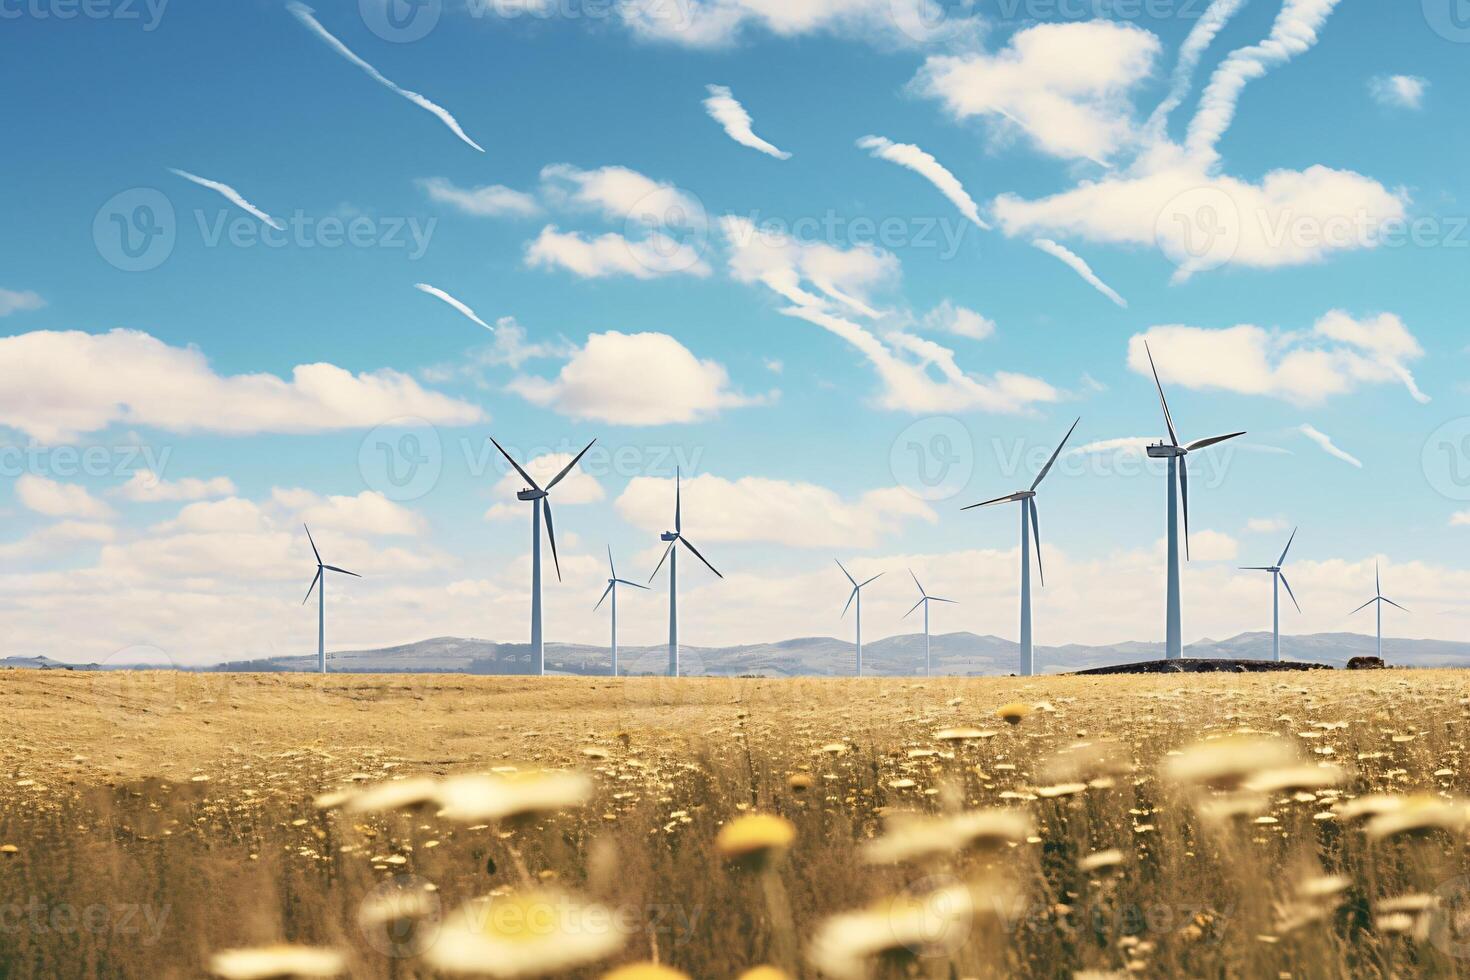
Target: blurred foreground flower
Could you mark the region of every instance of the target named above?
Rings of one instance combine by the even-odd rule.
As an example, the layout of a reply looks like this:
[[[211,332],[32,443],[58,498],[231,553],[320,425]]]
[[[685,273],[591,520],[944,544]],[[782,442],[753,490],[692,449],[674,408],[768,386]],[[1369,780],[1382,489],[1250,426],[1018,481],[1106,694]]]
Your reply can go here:
[[[341,976],[346,970],[346,959],[340,952],[330,949],[287,945],[283,944],[259,948],[228,950],[215,954],[210,960],[210,972],[226,980],[272,980],[291,977],[320,978]]]
[[[569,895],[549,889],[472,900],[445,918],[436,941],[424,955],[431,967],[445,972],[508,978],[550,975],[594,963],[618,952],[627,936],[617,928],[613,912],[599,905],[580,903]]]

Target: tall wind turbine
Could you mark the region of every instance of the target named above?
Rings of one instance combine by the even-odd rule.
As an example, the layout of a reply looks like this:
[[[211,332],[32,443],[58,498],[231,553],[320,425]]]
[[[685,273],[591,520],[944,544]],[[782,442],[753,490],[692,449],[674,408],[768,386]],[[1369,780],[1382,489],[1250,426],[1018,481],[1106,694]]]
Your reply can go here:
[[[647,590],[646,586],[626,580],[620,579],[617,575],[611,551],[609,545],[608,552],[610,571],[607,588],[594,608],[595,612],[611,595],[611,654],[612,676],[618,676],[617,613],[617,585],[625,585],[640,589]]]
[[[324,607],[325,571],[331,571],[355,577],[362,577],[357,574],[335,566],[324,564],[307,526],[303,524],[316,559],[317,570],[302,604],[308,601],[313,589],[317,590],[319,602],[318,661],[319,673],[327,674],[324,632]]]
[[[1382,641],[1383,631],[1382,624],[1383,604],[1391,605],[1403,611],[1408,612],[1405,608],[1382,595],[1381,586],[1381,573],[1376,562],[1375,565],[1375,597],[1353,611],[1352,615],[1372,605],[1377,605],[1377,656],[1382,659]]]
[[[1280,603],[1279,598],[1280,586],[1284,584],[1294,604],[1300,614],[1301,608],[1283,572],[1284,563],[1297,533],[1298,528],[1292,534],[1276,565],[1259,567],[1246,567],[1241,570],[1257,570],[1271,573],[1273,577],[1273,660],[1280,663]]]
[[[911,568],[910,573],[919,591],[921,598],[905,615],[905,619],[921,606],[923,607],[924,615],[925,677],[930,676],[931,669],[929,603],[934,602],[949,603],[954,604],[954,600],[930,596],[919,581]]]
[[[1035,501],[1038,487],[1049,473],[1080,422],[1078,418],[1029,488],[1010,495],[962,508],[967,510],[1014,502],[1020,502],[1021,577],[1020,582],[1021,607],[1020,618],[1020,659],[1019,672],[1021,676],[1034,676],[1034,650],[1032,632],[1032,613],[1030,567],[1031,535],[1035,534],[1038,571],[1044,588],[1044,567],[1042,562],[1039,523]]]
[[[1167,575],[1166,641],[1166,659],[1175,660],[1182,659],[1182,638],[1178,520],[1180,496],[1183,504],[1185,558],[1189,558],[1189,502],[1186,458],[1188,454],[1241,436],[1246,432],[1237,432],[1196,441],[1184,446],[1180,443],[1149,347],[1145,341],[1145,347],[1156,384],[1169,436],[1169,443],[1161,442],[1146,448],[1149,458],[1168,458]]]
[[[722,574],[694,547],[682,533],[681,505],[681,471],[676,469],[676,504],[673,531],[663,533],[660,537],[668,546],[650,578],[650,583],[667,560],[670,566],[669,658],[669,677],[680,677],[678,634],[677,575],[678,544],[682,544],[686,548],[719,578],[723,578]]]
[[[544,675],[545,663],[542,612],[541,526],[543,512],[557,576],[561,581],[549,495],[550,491],[567,476],[596,441],[589,442],[544,488],[492,437],[491,441],[516,471],[530,486],[517,493],[518,500],[531,502],[533,515],[531,652],[532,660],[532,675]]]
[[[836,562],[853,587],[843,611],[843,618],[856,600],[856,675],[861,677],[863,672],[861,614],[861,590],[884,574],[882,572],[861,583],[856,581],[841,562]]]

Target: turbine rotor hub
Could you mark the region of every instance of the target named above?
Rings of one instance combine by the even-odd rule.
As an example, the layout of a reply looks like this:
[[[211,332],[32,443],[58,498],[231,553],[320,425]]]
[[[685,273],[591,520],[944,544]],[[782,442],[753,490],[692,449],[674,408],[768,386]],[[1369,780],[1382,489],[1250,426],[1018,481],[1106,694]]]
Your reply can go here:
[[[542,499],[548,496],[547,492],[543,490],[529,489],[524,489],[518,492],[517,498],[522,501],[530,501]]]

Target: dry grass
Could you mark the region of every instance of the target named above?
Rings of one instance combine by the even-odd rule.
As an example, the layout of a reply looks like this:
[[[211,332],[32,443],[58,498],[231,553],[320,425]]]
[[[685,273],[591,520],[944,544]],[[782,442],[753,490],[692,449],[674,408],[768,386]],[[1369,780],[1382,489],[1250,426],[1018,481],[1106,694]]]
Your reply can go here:
[[[1470,971],[1466,680],[1454,672],[900,681],[572,680],[499,678],[37,673],[4,671],[0,687],[0,977],[193,977],[259,965],[258,958],[213,959],[224,951],[290,944],[298,969],[343,967],[350,977],[425,977],[468,966],[499,975],[593,976],[646,960],[707,980],[774,965],[790,975],[962,977],[1107,975],[1247,977],[1456,976]],[[538,769],[580,770],[591,782],[526,776]],[[443,781],[499,768],[502,779]],[[781,818],[731,826],[753,812]]]

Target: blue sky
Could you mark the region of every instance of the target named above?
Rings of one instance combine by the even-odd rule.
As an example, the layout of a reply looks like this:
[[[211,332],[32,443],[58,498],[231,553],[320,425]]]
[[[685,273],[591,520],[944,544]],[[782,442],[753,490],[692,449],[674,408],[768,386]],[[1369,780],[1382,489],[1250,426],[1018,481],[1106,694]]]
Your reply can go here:
[[[329,592],[329,646],[380,645],[448,633],[514,640],[526,634],[528,520],[485,436],[530,454],[572,452],[594,437],[611,453],[564,487],[557,514],[565,582],[547,588],[549,637],[600,643],[607,623],[593,612],[610,543],[627,573],[653,571],[676,459],[688,463],[687,530],[728,579],[683,567],[686,643],[715,644],[849,631],[835,556],[888,576],[864,610],[868,636],[907,631],[911,565],[934,591],[962,600],[935,628],[1015,635],[1015,515],[958,508],[1018,488],[1079,414],[1074,450],[1041,497],[1049,585],[1036,610],[1038,643],[1157,639],[1162,630],[1164,479],[1137,458],[1163,424],[1140,351],[1149,339],[1186,439],[1246,428],[1251,435],[1195,464],[1196,558],[1186,576],[1185,639],[1266,627],[1270,583],[1232,569],[1271,560],[1298,523],[1295,632],[1348,629],[1381,560],[1387,592],[1416,612],[1390,625],[1400,635],[1461,636],[1470,471],[1464,448],[1468,129],[1457,119],[1470,37],[1445,7],[1290,0],[1093,4],[809,0],[772,13],[754,0],[660,0],[620,6],[541,0],[394,7],[414,39],[385,28],[381,0],[319,4],[313,13],[262,0],[223,5],[95,3],[73,18],[65,0],[2,5],[10,180],[0,186],[0,392],[10,524],[0,596],[12,653],[90,660],[147,645],[182,663],[312,649],[312,610],[298,606],[311,570],[301,519],[367,577]],[[432,486],[405,498],[359,457],[400,416],[427,418],[442,448]],[[174,243],[126,272],[117,230],[163,200]],[[906,446],[954,436],[955,483],[939,498],[915,483]],[[663,632],[663,581],[623,613],[624,642],[656,642]],[[710,112],[708,86],[726,86],[771,153],[740,143]],[[441,106],[483,151],[342,56],[313,23],[397,85]],[[1163,129],[1146,125],[1191,46],[1202,53]],[[870,134],[922,157],[928,176],[856,144]],[[227,186],[286,230],[266,245],[264,219],[178,171]],[[473,310],[491,331],[414,285],[429,284]],[[934,179],[961,185],[983,229]],[[1085,261],[1098,286],[1034,242]]]

